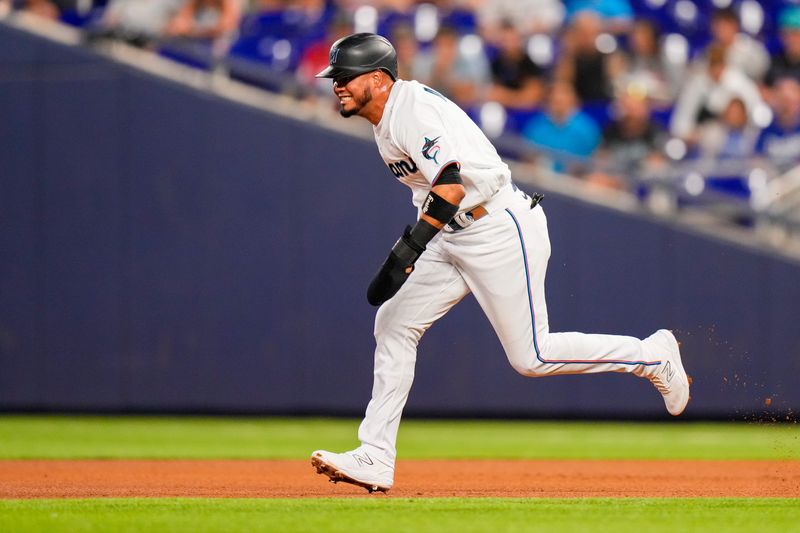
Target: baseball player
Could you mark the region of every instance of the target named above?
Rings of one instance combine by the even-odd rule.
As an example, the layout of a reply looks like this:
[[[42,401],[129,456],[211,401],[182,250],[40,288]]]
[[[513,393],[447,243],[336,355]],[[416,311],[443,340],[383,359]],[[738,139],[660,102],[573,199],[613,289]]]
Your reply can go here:
[[[415,81],[398,80],[395,48],[383,36],[360,32],[336,41],[330,51],[329,66],[316,76],[331,79],[342,117],[360,116],[372,123],[379,153],[393,175],[412,190],[412,201],[418,210],[418,221],[407,227],[368,286],[367,301],[379,307],[375,321],[376,352],[372,395],[358,433],[362,446],[343,454],[319,450],[312,453],[312,465],[333,482],[343,481],[374,491],[387,491],[393,486],[397,435],[402,411],[413,380],[418,342],[426,330],[471,291],[496,331],[512,367],[525,377],[624,371],[650,380],[662,395],[669,413],[681,415],[689,400],[689,380],[682,364],[678,343],[670,330],[660,330],[643,340],[626,336],[550,332],[545,297],[545,273],[550,251],[546,216],[539,203],[541,195],[529,196],[513,185],[510,172],[484,134],[459,107],[434,90]]]

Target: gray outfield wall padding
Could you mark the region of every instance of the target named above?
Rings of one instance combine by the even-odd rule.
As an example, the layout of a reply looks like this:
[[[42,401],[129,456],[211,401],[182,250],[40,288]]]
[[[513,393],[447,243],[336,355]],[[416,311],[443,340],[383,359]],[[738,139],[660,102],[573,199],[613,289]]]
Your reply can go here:
[[[0,409],[217,411],[287,413],[362,413],[371,391],[374,310],[365,301],[366,284],[405,225],[415,217],[407,189],[396,182],[371,143],[282,118],[138,72],[84,50],[57,45],[0,24]],[[677,328],[694,385],[688,417],[741,417],[800,409],[800,303],[800,266],[783,259],[685,232],[667,225],[549,194],[543,204],[548,215],[553,249],[547,287],[552,329],[627,334],[642,337],[660,327]],[[433,328],[422,341],[408,412],[417,414],[624,417],[664,417],[663,403],[649,383],[626,375],[574,376],[530,380],[513,373],[487,320],[470,296]]]

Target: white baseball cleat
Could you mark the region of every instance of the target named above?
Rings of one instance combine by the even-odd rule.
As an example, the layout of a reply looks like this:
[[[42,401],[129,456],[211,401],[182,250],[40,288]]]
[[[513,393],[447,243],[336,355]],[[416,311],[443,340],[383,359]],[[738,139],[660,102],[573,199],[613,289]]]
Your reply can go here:
[[[654,368],[654,374],[646,376],[663,396],[667,410],[672,416],[678,416],[683,412],[690,399],[690,390],[691,378],[687,376],[682,363],[679,345],[675,337],[671,331],[663,329],[656,332],[644,341],[653,346],[655,356],[661,358],[665,362]]]
[[[318,450],[312,453],[311,462],[316,469],[317,473],[327,475],[332,483],[343,482],[348,483],[365,488],[371,493],[375,491],[386,492],[393,486],[394,468],[371,455],[361,448],[343,453],[335,453],[322,450]]]

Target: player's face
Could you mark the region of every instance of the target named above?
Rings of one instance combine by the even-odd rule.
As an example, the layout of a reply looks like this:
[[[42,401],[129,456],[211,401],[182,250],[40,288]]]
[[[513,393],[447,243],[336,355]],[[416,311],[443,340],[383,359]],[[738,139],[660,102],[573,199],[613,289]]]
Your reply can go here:
[[[359,75],[334,79],[333,90],[339,100],[340,108],[340,114],[344,117],[349,117],[358,114],[372,99],[372,95],[370,83],[371,77],[366,73]]]

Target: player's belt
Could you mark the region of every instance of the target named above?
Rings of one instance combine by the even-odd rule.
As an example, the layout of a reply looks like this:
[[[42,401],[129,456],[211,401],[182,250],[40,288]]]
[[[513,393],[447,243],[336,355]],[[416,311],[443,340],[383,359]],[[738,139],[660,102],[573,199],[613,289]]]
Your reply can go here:
[[[447,229],[454,232],[465,229],[473,223],[488,214],[487,208],[483,205],[480,205],[467,212],[456,215],[447,225]],[[526,194],[522,193],[524,197],[530,199],[531,209],[535,207],[540,203],[544,196],[542,193],[536,193],[529,197]]]
[[[446,225],[453,231],[457,231],[465,229],[473,223],[488,214],[487,210],[483,205],[479,205],[471,210],[457,215]]]

